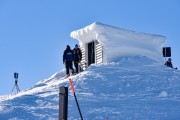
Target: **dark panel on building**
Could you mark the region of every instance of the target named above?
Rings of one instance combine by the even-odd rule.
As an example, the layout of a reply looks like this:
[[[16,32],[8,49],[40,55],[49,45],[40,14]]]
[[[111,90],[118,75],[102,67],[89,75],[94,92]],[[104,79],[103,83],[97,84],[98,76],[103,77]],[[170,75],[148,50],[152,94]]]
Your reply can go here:
[[[163,47],[163,56],[166,57],[171,57],[171,47]]]

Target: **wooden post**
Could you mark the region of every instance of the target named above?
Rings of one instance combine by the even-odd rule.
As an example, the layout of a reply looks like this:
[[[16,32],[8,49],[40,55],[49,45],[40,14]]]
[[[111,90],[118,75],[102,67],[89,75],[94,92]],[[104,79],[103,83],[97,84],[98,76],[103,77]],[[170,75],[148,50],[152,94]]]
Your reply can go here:
[[[60,88],[59,99],[59,120],[67,120],[68,116],[68,87],[61,86]]]

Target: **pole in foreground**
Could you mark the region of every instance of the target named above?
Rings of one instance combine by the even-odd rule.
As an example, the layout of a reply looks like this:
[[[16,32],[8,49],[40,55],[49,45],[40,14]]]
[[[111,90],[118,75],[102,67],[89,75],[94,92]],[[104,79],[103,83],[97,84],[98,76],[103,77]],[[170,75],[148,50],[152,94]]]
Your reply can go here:
[[[59,120],[67,120],[68,116],[68,87],[61,86],[60,88],[59,99]]]
[[[83,120],[83,119],[80,109],[77,98],[76,96],[74,87],[71,79],[69,79],[70,84],[72,91],[73,94],[75,98],[76,104],[78,108],[79,113],[81,118],[81,120]]]

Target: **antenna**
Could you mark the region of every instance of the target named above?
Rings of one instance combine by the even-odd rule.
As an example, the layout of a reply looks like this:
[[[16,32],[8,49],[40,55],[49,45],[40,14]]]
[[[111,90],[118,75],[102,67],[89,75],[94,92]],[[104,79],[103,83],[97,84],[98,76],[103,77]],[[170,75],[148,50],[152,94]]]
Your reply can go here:
[[[20,90],[18,86],[18,73],[15,72],[14,75],[15,83],[12,90],[11,95],[13,93],[14,89],[15,87],[16,89],[16,91],[17,93],[21,91]]]

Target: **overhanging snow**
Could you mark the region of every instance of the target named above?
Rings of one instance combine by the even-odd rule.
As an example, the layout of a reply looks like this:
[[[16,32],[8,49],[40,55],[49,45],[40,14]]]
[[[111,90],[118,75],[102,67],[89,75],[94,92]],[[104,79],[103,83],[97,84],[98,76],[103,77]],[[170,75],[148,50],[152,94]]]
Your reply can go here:
[[[156,35],[144,33],[140,33],[133,31],[123,29],[107,25],[97,22],[94,23],[82,29],[71,32],[70,36],[73,38],[78,40],[81,46],[83,46],[87,43],[92,42],[92,40],[98,40],[103,46],[103,61],[105,62],[109,62],[119,57],[126,56],[134,56],[138,55],[142,56],[146,56],[159,62],[162,62],[163,58],[162,53],[162,48],[164,45],[165,41],[165,37],[160,35]]]

